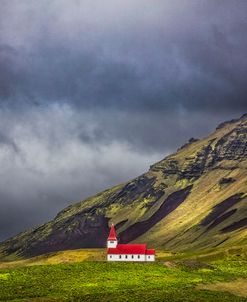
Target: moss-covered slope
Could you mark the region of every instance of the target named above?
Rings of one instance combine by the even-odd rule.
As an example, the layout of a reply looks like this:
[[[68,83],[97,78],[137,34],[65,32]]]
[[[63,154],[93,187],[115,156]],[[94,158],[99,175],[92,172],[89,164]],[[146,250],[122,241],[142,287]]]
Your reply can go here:
[[[174,154],[151,166],[148,172],[124,184],[119,185],[78,203],[70,206],[62,211],[51,221],[37,228],[22,233],[2,243],[0,249],[3,254],[31,256],[53,251],[68,249],[99,247],[104,247],[110,223],[114,222],[121,242],[133,241],[146,242],[151,246],[164,248],[172,250],[191,250],[216,247],[221,247],[247,243],[247,114],[238,119],[220,124],[214,133],[201,140],[192,139]]]

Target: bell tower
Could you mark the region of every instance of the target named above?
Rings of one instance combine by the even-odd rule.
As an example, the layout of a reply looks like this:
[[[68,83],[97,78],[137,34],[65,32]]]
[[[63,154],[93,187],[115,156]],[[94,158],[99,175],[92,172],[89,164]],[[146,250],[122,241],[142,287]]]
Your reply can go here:
[[[116,248],[118,243],[115,230],[114,225],[113,223],[111,226],[111,227],[107,241],[107,248]]]

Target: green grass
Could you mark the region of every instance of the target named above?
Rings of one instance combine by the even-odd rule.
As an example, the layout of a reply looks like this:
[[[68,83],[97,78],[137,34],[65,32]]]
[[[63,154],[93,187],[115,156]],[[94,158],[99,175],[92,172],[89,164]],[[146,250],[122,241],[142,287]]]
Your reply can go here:
[[[236,295],[229,292],[203,289],[212,283],[219,284],[241,279],[241,283],[246,289],[247,281],[247,262],[243,259],[239,260],[233,258],[230,260],[217,260],[206,265],[196,262],[188,261],[184,260],[175,262],[173,267],[167,267],[167,263],[162,261],[154,263],[109,263],[102,261],[87,261],[74,263],[41,265],[28,266],[10,269],[0,269],[0,301],[112,301],[165,301],[169,302],[176,301],[187,302],[192,301],[205,302],[232,301],[236,302],[247,301],[243,294],[241,298],[241,288]]]

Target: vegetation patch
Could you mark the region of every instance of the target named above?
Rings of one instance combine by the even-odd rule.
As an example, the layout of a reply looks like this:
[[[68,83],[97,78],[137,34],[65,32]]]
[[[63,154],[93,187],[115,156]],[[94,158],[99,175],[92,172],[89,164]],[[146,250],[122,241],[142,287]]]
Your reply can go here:
[[[237,280],[229,282],[220,282],[213,284],[198,285],[200,286],[196,287],[201,290],[206,290],[215,291],[228,292],[238,296],[246,297],[247,299],[247,279],[237,279]]]
[[[2,280],[7,280],[9,278],[10,274],[8,273],[2,273],[4,274],[0,274],[0,283],[1,281]]]
[[[236,181],[237,180],[231,177],[227,177],[229,178],[224,178],[220,179],[219,184],[219,185],[223,186],[221,185],[227,185],[232,183]]]
[[[217,204],[209,214],[202,220],[201,224],[202,226],[206,226],[213,222],[214,221],[219,217],[226,211],[234,205],[239,202],[243,199],[243,193],[238,193],[236,194],[235,194],[223,201]]]
[[[228,226],[222,229],[221,231],[225,233],[228,232],[229,232],[243,228],[247,226],[247,218],[244,218],[239,221],[235,222]]]
[[[219,224],[221,223],[233,215],[237,210],[238,209],[233,209],[227,212],[215,219],[213,223],[210,224],[206,230],[208,231],[209,230],[215,227]]]
[[[207,263],[202,262],[197,260],[184,260],[186,261],[182,261],[181,264],[186,267],[192,269],[201,269],[201,272],[205,272],[205,271],[209,272],[207,271],[211,270],[215,268],[211,265]]]
[[[53,264],[72,263],[86,261],[94,261],[96,260],[101,261],[105,260],[106,256],[105,253],[105,249],[81,249],[77,250],[73,250],[65,251],[50,253],[39,256],[21,260],[0,262],[0,269],[4,269],[22,267],[38,265],[49,265]],[[0,275],[0,281],[1,279],[1,273]]]

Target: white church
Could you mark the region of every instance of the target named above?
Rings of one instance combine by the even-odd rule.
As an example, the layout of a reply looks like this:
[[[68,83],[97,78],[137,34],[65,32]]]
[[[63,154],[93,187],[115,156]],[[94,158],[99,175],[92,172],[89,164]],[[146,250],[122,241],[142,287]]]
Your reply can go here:
[[[138,262],[143,261],[155,261],[155,250],[153,249],[147,249],[147,248],[146,244],[118,244],[118,241],[116,235],[115,229],[113,224],[112,224],[109,235],[107,241],[107,261],[134,261]]]

